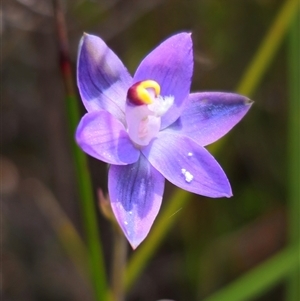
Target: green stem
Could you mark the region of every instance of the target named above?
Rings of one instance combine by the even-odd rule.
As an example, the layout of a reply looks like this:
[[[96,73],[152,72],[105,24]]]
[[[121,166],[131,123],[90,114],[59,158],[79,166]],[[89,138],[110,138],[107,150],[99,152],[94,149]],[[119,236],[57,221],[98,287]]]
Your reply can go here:
[[[226,300],[235,301],[240,301],[252,299],[261,295],[268,290],[268,289],[276,284],[294,270],[300,267],[299,249],[294,247],[292,248],[287,248],[266,261],[246,274],[240,277],[235,281],[204,300],[205,301],[222,301]],[[292,301],[298,300],[297,298]]]
[[[112,282],[111,280],[112,285],[111,289],[113,298],[114,301],[125,301],[125,293],[123,283],[123,274],[125,269],[127,257],[127,248],[128,244],[126,238],[121,230],[118,225],[114,225],[113,234],[114,232],[114,245],[113,256],[112,265],[113,263],[112,270]]]
[[[263,76],[267,70],[275,55],[285,36],[290,25],[294,18],[297,13],[297,7],[300,0],[289,0],[285,1],[269,31],[263,41],[252,61],[244,74],[241,81],[236,90],[240,93],[249,96],[254,92],[261,81]]]
[[[299,87],[300,76],[300,15],[298,10],[298,14],[291,28],[288,47],[288,65],[289,77],[288,75],[289,89],[289,119],[288,154],[288,167],[289,171],[288,176],[289,204],[289,234],[290,244],[297,246],[300,254],[300,172],[300,85]],[[287,300],[291,301],[300,300],[300,269],[296,270],[290,275],[287,290]]]
[[[297,6],[298,0],[287,0],[283,5],[280,10],[252,61],[246,71],[240,83],[237,88],[237,92],[250,96],[254,93],[257,88],[271,61],[274,57],[289,27],[289,25],[297,12]],[[124,284],[127,291],[128,291],[144,268],[159,246],[159,245],[168,232],[172,225],[176,221],[177,215],[176,214],[170,218],[171,215],[182,207],[188,202],[190,195],[188,192],[177,190],[167,203],[165,208],[160,213],[150,233],[144,243],[136,250],[129,263],[125,272]],[[214,149],[210,148],[214,154],[220,149],[221,143],[214,143]],[[226,137],[221,140],[222,146],[226,138]]]
[[[78,104],[79,102],[76,96],[72,74],[68,43],[66,26],[64,16],[61,8],[61,4],[59,0],[53,0],[54,11],[57,29],[60,64],[61,71],[66,91],[66,104],[68,117],[69,129],[71,136],[71,146],[76,170],[77,184],[81,202],[83,223],[84,223],[88,253],[89,264],[90,272],[93,284],[95,290],[96,300],[101,301],[105,300],[106,292],[107,288],[105,270],[103,259],[103,255],[101,246],[96,214],[97,210],[95,204],[90,176],[88,168],[87,158],[74,142],[74,134],[80,118],[80,116]]]

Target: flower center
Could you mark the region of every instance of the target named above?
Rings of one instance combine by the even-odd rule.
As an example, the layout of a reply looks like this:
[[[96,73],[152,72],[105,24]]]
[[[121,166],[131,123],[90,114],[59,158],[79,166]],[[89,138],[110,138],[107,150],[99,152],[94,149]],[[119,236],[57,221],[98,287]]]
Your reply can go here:
[[[158,83],[152,80],[147,80],[145,81],[141,81],[136,83],[129,88],[127,95],[127,100],[133,104],[138,105],[150,104],[153,103],[152,95],[154,92],[154,96],[157,97],[160,93],[160,87]]]
[[[130,139],[138,146],[145,146],[159,133],[161,122],[161,116],[167,112],[174,102],[174,97],[170,96],[162,97],[160,94],[160,87],[158,83],[152,80],[147,80],[145,81],[141,81],[136,83],[129,88],[127,94],[127,98],[125,112],[127,125],[127,129]]]

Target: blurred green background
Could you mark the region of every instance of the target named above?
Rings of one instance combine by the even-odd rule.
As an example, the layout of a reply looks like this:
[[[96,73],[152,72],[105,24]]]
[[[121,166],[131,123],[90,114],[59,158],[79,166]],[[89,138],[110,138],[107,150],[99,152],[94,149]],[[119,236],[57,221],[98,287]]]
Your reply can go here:
[[[1,151],[2,237],[2,269],[3,277],[2,296],[6,301],[49,300],[95,300],[92,287],[85,273],[78,271],[73,260],[81,261],[81,254],[74,249],[74,258],[70,259],[62,242],[72,229],[70,221],[83,240],[84,234],[70,144],[64,90],[58,62],[57,40],[52,2],[45,0],[4,0],[2,4],[1,53],[2,80],[1,95],[2,142]],[[210,199],[195,195],[190,196],[191,200],[172,213],[167,219],[176,219],[174,225],[132,287],[126,300],[131,301],[142,300],[147,301],[165,298],[176,300],[202,300],[269,258],[288,244],[290,217],[290,141],[290,111],[300,109],[289,107],[290,85],[288,64],[290,55],[287,39],[284,38],[275,56],[251,97],[255,103],[248,114],[221,143],[215,155],[230,179],[234,195],[231,199]],[[178,31],[192,31],[195,64],[192,91],[236,91],[239,83],[284,2],[279,0],[151,0],[70,0],[62,2],[68,30],[71,58],[75,77],[76,59],[79,40],[84,32],[99,35],[117,53],[132,74],[144,56],[163,40]],[[110,273],[113,243],[111,224],[97,212],[108,278]],[[89,157],[89,164],[96,199],[98,187],[106,191],[107,171],[106,165]],[[280,281],[252,300],[286,300],[286,282]],[[162,211],[177,189],[167,183]],[[129,257],[135,256],[128,246]],[[85,113],[80,102],[81,115]],[[295,223],[296,232],[299,224]]]

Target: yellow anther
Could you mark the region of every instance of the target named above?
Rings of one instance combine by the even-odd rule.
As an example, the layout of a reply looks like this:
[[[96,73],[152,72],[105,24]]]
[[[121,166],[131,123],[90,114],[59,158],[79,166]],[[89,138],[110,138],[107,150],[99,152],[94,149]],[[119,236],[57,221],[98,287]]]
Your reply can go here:
[[[129,88],[127,96],[128,96],[129,101],[136,104],[137,105],[150,104],[153,102],[149,89],[153,89],[154,91],[154,96],[157,97],[160,93],[160,88],[159,84],[155,81],[151,80],[148,80],[144,81],[138,82]]]

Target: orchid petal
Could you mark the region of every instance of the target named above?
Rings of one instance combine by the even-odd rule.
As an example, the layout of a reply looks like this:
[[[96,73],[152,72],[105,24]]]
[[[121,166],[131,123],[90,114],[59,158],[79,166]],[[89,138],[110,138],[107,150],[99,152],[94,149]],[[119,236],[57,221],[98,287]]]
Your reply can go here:
[[[238,94],[221,92],[205,92],[203,93],[198,93],[190,94],[179,119],[166,130],[174,132],[180,131],[180,134],[190,137],[200,145],[204,146],[213,143],[232,129],[244,116],[250,108],[252,103],[247,97]]]
[[[193,59],[191,33],[181,33],[171,37],[162,43],[149,54],[140,64],[134,76],[134,82],[149,80],[153,80],[160,84],[162,96],[174,96],[174,104],[162,118],[161,128],[163,129],[172,123],[179,117],[184,100],[188,97],[190,89],[191,80],[193,69]]]
[[[76,138],[78,145],[88,154],[100,160],[110,164],[124,165],[136,162],[138,160],[140,153],[134,146],[129,137],[122,123],[116,119],[109,113],[105,111],[86,113],[81,120],[77,129]]]
[[[198,194],[214,198],[219,197],[228,197],[232,196],[231,187],[225,173],[210,153],[204,148],[188,137],[171,134],[165,131],[159,133],[158,138],[153,140],[151,144],[142,150],[142,152],[153,166],[168,180],[175,185],[185,190]]]
[[[108,187],[109,191],[112,209],[119,224],[130,243],[134,249],[145,239],[157,215],[161,205],[162,198],[164,187],[164,179],[162,175],[150,165],[148,161],[141,155],[140,158],[136,163],[124,166],[118,166],[114,165],[110,166],[109,173]]]
[[[132,79],[124,65],[112,50],[105,44],[103,40],[98,37],[92,35],[84,34],[84,35],[80,42],[77,68],[77,80],[78,86],[82,100],[88,112],[100,110],[105,110],[109,112],[124,123],[125,123],[125,119],[124,112],[127,90],[132,83]]]

